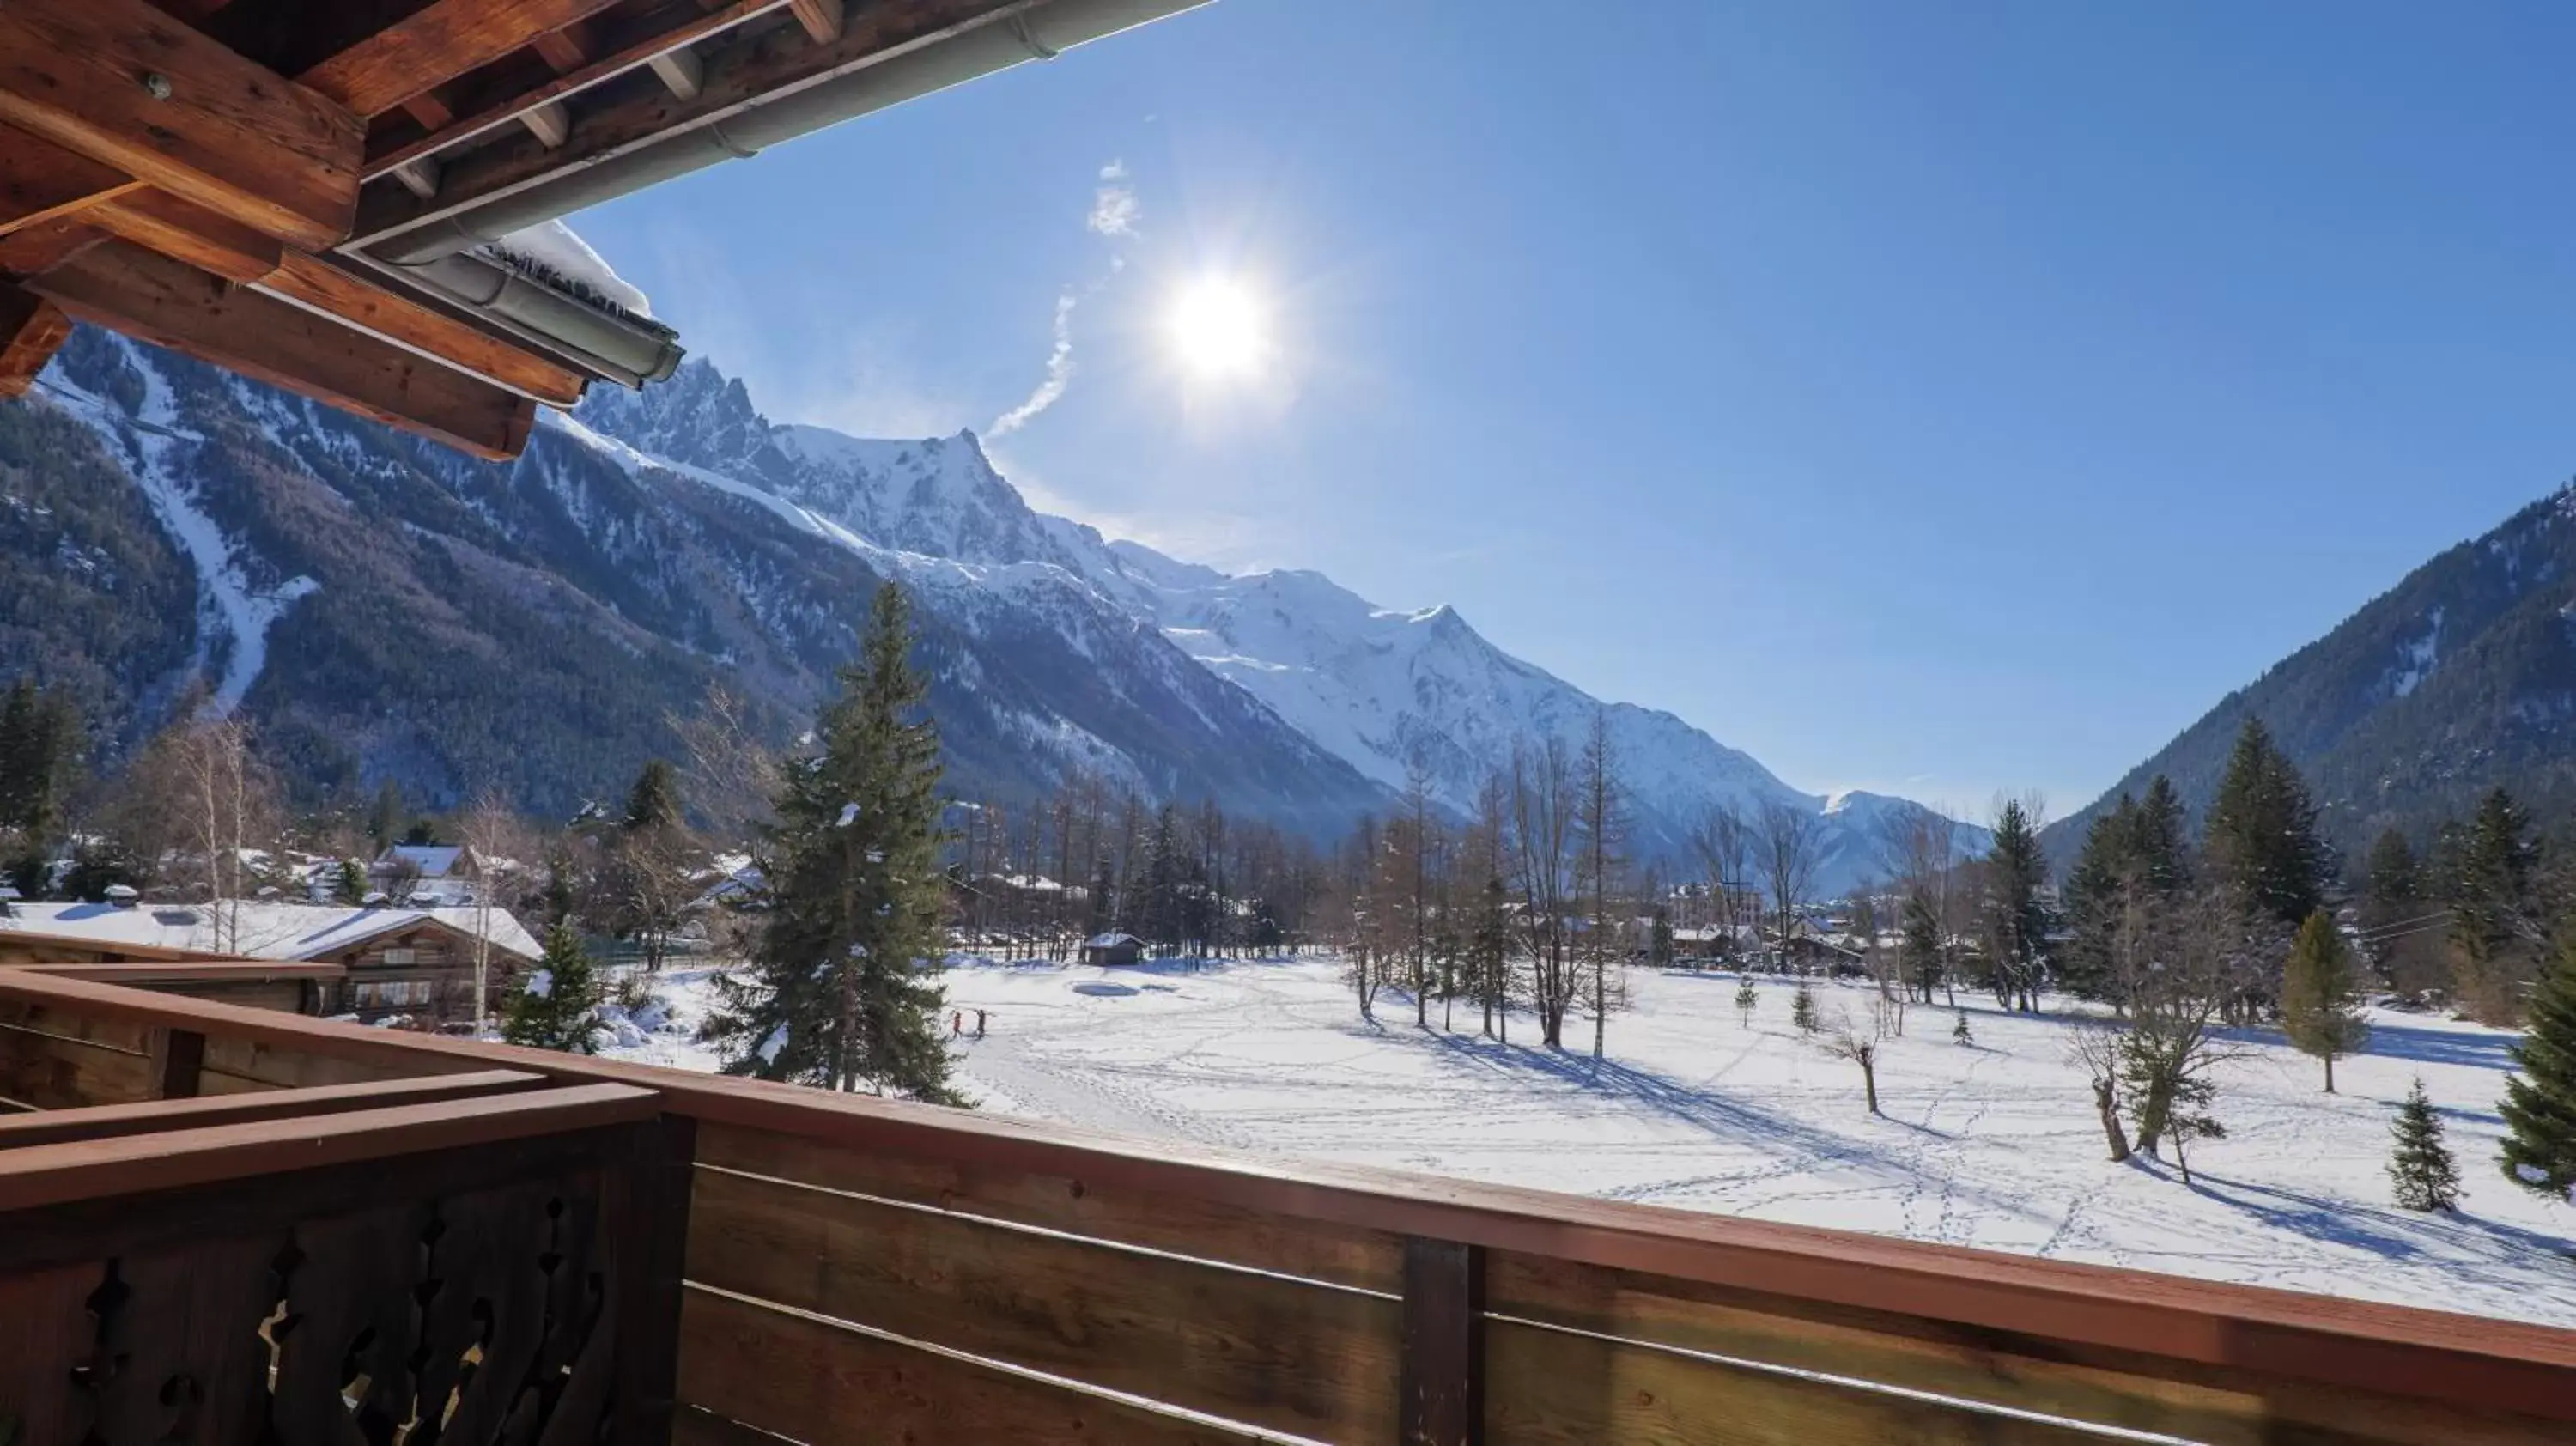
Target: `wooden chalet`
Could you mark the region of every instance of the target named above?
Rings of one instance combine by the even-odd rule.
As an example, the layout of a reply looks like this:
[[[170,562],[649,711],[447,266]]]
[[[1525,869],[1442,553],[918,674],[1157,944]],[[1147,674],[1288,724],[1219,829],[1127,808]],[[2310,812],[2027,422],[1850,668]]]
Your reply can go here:
[[[633,386],[670,373],[681,353],[670,330],[512,251],[508,238],[599,201],[1198,4],[1201,0],[110,0],[8,0],[0,5],[0,397],[23,393],[78,320],[96,323],[492,459],[514,457],[526,444],[538,404],[568,408],[601,379]]]

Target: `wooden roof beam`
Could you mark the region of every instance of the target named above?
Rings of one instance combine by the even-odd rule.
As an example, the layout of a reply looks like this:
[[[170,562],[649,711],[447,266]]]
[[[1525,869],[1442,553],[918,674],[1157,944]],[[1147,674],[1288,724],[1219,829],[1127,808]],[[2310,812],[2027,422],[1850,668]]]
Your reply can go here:
[[[416,432],[490,460],[512,458],[523,448],[533,423],[534,402],[282,300],[263,295],[127,242],[109,241],[23,283],[79,320],[87,320],[399,428]]]
[[[0,399],[24,396],[41,370],[68,337],[72,328],[70,318],[53,303],[11,284],[0,281]]]
[[[148,188],[98,205],[83,218],[116,236],[234,283],[255,286],[267,293],[544,402],[569,407],[583,395],[586,377],[558,362],[477,329],[385,287],[370,278],[292,248],[188,202]]]
[[[363,117],[375,115],[527,47],[539,37],[578,24],[616,0],[433,0],[429,5],[359,40],[300,74],[299,81]]]
[[[346,107],[263,68],[142,0],[9,0],[0,6],[0,120],[279,238],[316,250],[345,238],[354,212],[364,141],[363,125]]]
[[[0,124],[0,235],[72,213],[143,185],[122,172],[17,129]]]
[[[609,88],[584,107],[577,137],[551,148],[533,134],[447,155],[438,194],[427,201],[390,182],[367,187],[355,236],[357,244],[372,244],[431,220],[646,145],[673,133],[731,116],[770,98],[871,64],[890,53],[998,20],[1016,10],[1012,0],[918,0],[902,5],[870,5],[850,12],[837,39],[818,45],[801,25],[746,29],[701,52],[701,93],[684,101],[660,85]],[[451,144],[462,136],[417,143],[369,160],[370,177],[384,175],[398,161]],[[530,103],[522,98],[503,118],[518,115]],[[783,6],[788,0],[765,0],[762,9]]]
[[[517,120],[522,113],[644,66],[663,74],[665,60],[693,75],[701,71],[688,47],[786,5],[789,0],[724,0],[703,11],[693,0],[678,0],[634,19],[605,17],[594,26],[592,59],[535,86],[501,84],[484,75],[456,84],[459,118],[434,124],[419,115],[424,133],[371,146],[366,169],[369,176],[396,175],[407,163],[428,158]]]
[[[844,0],[791,0],[792,13],[810,38],[818,44],[827,44],[839,38],[844,28]]]

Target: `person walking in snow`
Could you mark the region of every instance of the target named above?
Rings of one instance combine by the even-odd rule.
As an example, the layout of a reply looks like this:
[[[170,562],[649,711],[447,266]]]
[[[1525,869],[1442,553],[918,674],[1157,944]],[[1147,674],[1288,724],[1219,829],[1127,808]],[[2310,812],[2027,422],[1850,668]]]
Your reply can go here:
[[[984,1008],[977,1009],[977,1028],[974,1036],[979,1039],[985,1037],[987,1012]]]
[[[962,1035],[962,1011],[952,1011],[951,1026],[953,1038]]]

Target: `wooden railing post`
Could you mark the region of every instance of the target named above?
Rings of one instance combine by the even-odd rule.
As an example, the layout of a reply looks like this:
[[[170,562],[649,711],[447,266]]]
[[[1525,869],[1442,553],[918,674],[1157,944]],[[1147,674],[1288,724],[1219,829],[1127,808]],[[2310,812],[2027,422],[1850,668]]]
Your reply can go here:
[[[1399,1441],[1405,1446],[1474,1446],[1481,1441],[1484,1391],[1483,1316],[1484,1251],[1476,1246],[1410,1236],[1404,1241]]]
[[[195,1098],[200,1094],[203,1063],[207,1041],[201,1031],[165,1026],[152,1032],[153,1077],[158,1098],[168,1100]]]
[[[618,1331],[614,1421],[610,1446],[668,1446],[673,1437],[677,1389],[680,1317],[695,1151],[696,1121],[684,1116],[667,1115],[636,1132],[634,1149],[611,1186],[616,1193],[615,1251],[624,1280],[614,1328]]]

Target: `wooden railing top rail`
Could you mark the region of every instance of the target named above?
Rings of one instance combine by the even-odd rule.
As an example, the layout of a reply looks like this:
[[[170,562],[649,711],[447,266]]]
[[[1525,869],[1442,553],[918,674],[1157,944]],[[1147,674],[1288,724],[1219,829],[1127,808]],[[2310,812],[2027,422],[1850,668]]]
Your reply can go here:
[[[968,1168],[1061,1176],[1094,1185],[1221,1203],[1301,1218],[1663,1276],[2319,1385],[2400,1394],[2430,1402],[2576,1421],[2576,1332],[2520,1323],[1446,1179],[1130,1140],[926,1106],[424,1036],[407,1035],[0,969],[0,995],[428,1074],[505,1064],[559,1078],[652,1089],[667,1113]]]
[[[523,1138],[654,1119],[662,1112],[659,1097],[650,1090],[615,1084],[590,1084],[504,1095],[488,1095],[327,1115],[310,1115],[32,1146],[0,1153],[0,1212],[162,1191],[453,1148],[475,1148]]]
[[[330,961],[179,958],[152,962],[40,962],[11,965],[13,969],[44,976],[132,986],[194,982],[254,982],[287,979],[337,980],[347,975],[345,965]],[[109,952],[128,952],[124,946],[114,946]]]
[[[525,1090],[548,1084],[546,1077],[525,1071],[491,1070],[419,1078],[59,1109],[0,1117],[0,1151],[84,1140],[363,1111]]]

